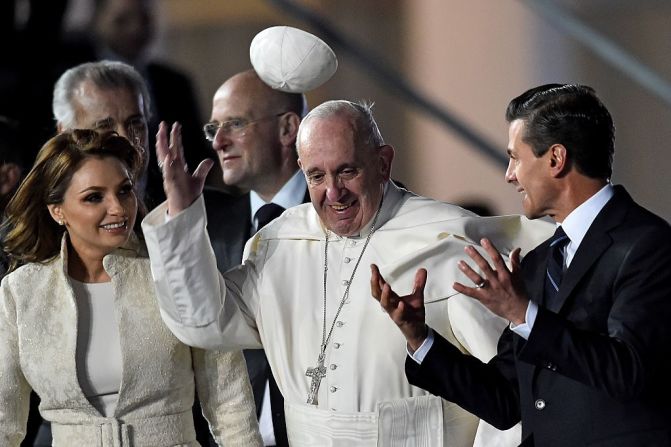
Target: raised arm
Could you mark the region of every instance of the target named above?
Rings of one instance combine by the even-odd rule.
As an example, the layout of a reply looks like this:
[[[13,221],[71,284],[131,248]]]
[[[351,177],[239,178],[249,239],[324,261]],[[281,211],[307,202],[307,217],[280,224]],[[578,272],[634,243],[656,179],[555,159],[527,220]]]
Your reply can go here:
[[[256,274],[252,261],[226,281],[218,272],[215,258],[206,228],[207,222],[202,193],[204,178],[211,166],[211,161],[203,161],[191,176],[184,162],[179,124],[173,125],[168,144],[167,126],[162,122],[157,138],[157,157],[162,167],[167,201],[155,209],[144,219],[142,226],[151,262],[152,276],[155,284],[162,317],[169,329],[185,344],[202,348],[229,349],[239,349],[245,347],[261,347],[255,320],[257,299],[254,288],[243,289],[248,279],[252,281]]]

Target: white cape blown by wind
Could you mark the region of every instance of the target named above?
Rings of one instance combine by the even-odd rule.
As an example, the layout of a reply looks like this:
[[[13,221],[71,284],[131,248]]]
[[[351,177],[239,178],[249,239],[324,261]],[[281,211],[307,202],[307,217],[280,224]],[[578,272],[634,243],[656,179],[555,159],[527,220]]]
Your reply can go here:
[[[338,63],[334,52],[326,43],[311,33],[296,28],[285,26],[276,26],[265,29],[256,35],[250,45],[250,60],[253,67],[261,79],[273,89],[291,93],[304,93],[321,85],[329,79],[335,73]]]

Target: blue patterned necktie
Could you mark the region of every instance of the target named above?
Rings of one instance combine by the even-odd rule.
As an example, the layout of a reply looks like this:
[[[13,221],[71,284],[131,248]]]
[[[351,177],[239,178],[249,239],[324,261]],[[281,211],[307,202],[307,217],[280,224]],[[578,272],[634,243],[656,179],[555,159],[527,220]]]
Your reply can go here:
[[[559,225],[551,240],[546,272],[545,285],[545,293],[546,303],[551,302],[556,296],[562,280],[564,265],[564,247],[571,241]]]

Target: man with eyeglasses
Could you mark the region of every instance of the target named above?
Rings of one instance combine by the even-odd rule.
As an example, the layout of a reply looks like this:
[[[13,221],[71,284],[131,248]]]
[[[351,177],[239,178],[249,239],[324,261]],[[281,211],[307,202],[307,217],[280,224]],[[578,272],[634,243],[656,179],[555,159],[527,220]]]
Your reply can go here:
[[[329,101],[312,110],[301,122],[297,137],[299,164],[313,203],[292,207],[247,241],[244,263],[219,275],[207,235],[212,222],[207,221],[201,191],[212,161],[203,161],[192,174],[185,172],[179,125],[162,126],[157,137],[157,159],[161,160],[168,200],[142,221],[163,318],[169,328],[185,343],[215,349],[263,346],[285,400],[287,430],[292,447],[331,445],[363,446],[398,445],[472,447],[479,420],[467,412],[408,384],[401,368],[406,355],[402,335],[370,297],[369,264],[384,260],[383,273],[402,283],[413,277],[419,265],[442,272],[425,288],[436,303],[426,315],[452,336],[450,340],[462,350],[485,360],[495,353],[495,342],[506,324],[483,307],[462,296],[446,299],[452,290],[442,281],[460,276],[457,264],[467,243],[487,234],[509,250],[513,246],[531,247],[552,231],[549,223],[532,223],[519,216],[483,219],[455,206],[416,196],[390,181],[394,149],[384,142],[368,105],[342,101]],[[250,121],[274,114],[278,109],[271,108],[263,115],[249,116]],[[484,440],[490,442],[502,436],[498,432]],[[219,121],[234,119],[223,115]]]
[[[298,167],[295,143],[298,129],[306,105],[303,94],[282,92],[271,88],[262,81],[254,70],[247,70],[236,74],[224,82],[214,94],[211,121],[203,126],[205,138],[210,141],[220,163],[225,184],[249,192],[236,196],[208,189],[204,191],[208,223],[208,233],[216,257],[218,269],[223,272],[241,263],[245,243],[254,233],[284,210],[309,201],[305,180]],[[263,349],[249,349],[244,351],[253,390],[263,438],[266,445],[288,446],[284,417],[283,400],[272,375]]]

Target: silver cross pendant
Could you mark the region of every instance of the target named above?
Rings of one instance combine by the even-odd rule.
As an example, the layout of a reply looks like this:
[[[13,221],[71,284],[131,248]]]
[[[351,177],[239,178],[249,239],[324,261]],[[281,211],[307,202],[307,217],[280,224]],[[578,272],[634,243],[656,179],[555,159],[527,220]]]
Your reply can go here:
[[[306,371],[306,376],[311,378],[310,389],[307,400],[307,403],[311,405],[318,405],[318,393],[321,381],[326,375],[326,368],[324,365],[324,353],[321,353],[318,358],[317,366],[313,368],[309,367]]]

